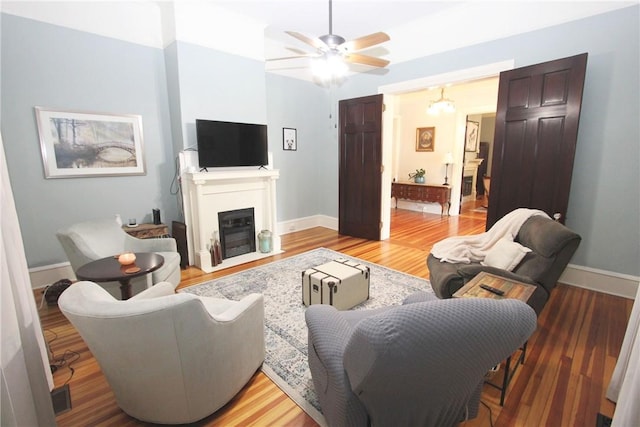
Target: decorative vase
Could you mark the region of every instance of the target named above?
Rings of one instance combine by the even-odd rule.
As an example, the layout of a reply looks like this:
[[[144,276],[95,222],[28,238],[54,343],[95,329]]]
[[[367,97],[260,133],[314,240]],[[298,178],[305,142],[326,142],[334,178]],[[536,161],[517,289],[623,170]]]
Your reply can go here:
[[[215,231],[214,234],[215,241],[214,242],[216,258],[217,258],[217,263],[220,264],[223,262],[222,255],[222,250],[219,236],[218,231]]]
[[[414,182],[417,183],[424,184],[425,182],[425,177],[423,176],[417,176],[414,178]]]
[[[220,242],[218,236],[218,232],[214,230],[213,237],[211,240],[210,248],[211,262],[212,266],[216,266],[222,263],[222,251]]]
[[[211,266],[214,267],[218,265],[218,260],[214,239],[211,239],[211,243],[210,244],[209,249],[211,260]]]
[[[264,253],[268,253],[271,252],[272,248],[272,235],[271,231],[267,230],[262,230],[258,235],[259,244],[259,248],[260,252]]]

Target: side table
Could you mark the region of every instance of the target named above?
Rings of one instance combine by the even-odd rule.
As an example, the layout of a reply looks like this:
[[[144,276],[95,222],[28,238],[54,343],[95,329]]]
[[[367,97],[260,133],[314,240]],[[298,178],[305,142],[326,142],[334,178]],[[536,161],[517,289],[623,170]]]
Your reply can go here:
[[[90,262],[80,267],[76,273],[76,277],[81,280],[87,280],[97,282],[104,282],[119,281],[122,300],[131,298],[131,288],[130,279],[150,273],[161,267],[164,263],[164,258],[160,255],[156,253],[135,253],[136,259],[134,264],[123,266],[119,263],[116,256],[107,257]]]
[[[122,226],[123,230],[132,236],[140,239],[155,238],[168,237],[169,233],[167,225],[161,224],[143,223],[136,226],[132,227],[125,225]]]
[[[453,298],[479,298],[502,299],[508,298],[513,299],[518,299],[526,303],[537,287],[525,283],[509,280],[493,274],[482,272],[468,282],[461,288],[453,294]],[[511,363],[512,355],[506,358],[503,378],[501,387],[489,381],[484,381],[489,385],[501,391],[500,400],[500,405],[503,406],[508,386],[516,371],[518,366],[524,363],[526,353],[527,343],[526,341],[519,350],[520,354],[515,362],[515,366],[511,370]],[[498,295],[480,287],[481,283],[503,291],[504,295]]]

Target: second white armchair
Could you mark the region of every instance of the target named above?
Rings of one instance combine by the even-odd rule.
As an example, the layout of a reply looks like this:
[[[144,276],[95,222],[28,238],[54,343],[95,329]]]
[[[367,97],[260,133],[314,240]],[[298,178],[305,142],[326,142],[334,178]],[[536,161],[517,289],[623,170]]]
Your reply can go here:
[[[116,255],[125,252],[156,252],[164,257],[164,265],[152,273],[150,280],[145,277],[131,279],[132,293],[136,294],[150,285],[165,281],[171,283],[176,288],[180,282],[180,255],[177,251],[176,241],[172,238],[142,239],[136,238],[126,233],[114,218],[108,218],[77,223],[57,232],[57,236],[66,254],[74,273],[83,265],[95,260]],[[99,284],[116,298],[120,298],[120,284],[116,282],[107,282]]]

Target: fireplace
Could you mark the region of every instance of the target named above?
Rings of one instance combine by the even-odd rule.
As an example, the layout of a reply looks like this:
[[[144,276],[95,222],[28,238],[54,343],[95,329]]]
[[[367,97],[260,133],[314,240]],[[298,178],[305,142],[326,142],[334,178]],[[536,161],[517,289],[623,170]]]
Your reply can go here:
[[[225,259],[257,251],[256,250],[254,207],[221,212],[218,213],[218,220],[222,253],[222,259]]]
[[[473,176],[465,176],[463,177],[462,188],[462,195],[464,196],[468,196],[472,195],[473,189]]]
[[[197,152],[187,151],[179,154],[183,189],[183,204],[187,229],[187,241],[189,249],[189,263],[208,273],[268,257],[282,252],[280,237],[278,231],[276,201],[276,183],[279,177],[279,171],[271,169],[213,170],[209,172],[197,172]],[[212,265],[209,250],[211,239],[218,235],[222,246],[222,233],[217,213],[244,209],[251,206],[254,211],[253,223],[256,231],[267,230],[272,231],[272,253],[263,253],[256,250],[228,258],[216,266]],[[252,242],[257,249],[257,239],[254,231]],[[235,241],[234,246],[245,246]],[[241,249],[235,248],[236,254]]]

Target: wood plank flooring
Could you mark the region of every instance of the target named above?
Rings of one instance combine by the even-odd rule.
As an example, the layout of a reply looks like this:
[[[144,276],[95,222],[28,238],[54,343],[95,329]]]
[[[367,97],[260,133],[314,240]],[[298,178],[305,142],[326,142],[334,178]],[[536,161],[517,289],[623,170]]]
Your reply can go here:
[[[509,388],[504,407],[499,407],[499,392],[488,385],[484,388],[482,400],[490,409],[481,405],[479,417],[461,424],[465,427],[489,426],[492,420],[494,426],[595,426],[597,412],[612,417],[615,406],[604,395],[617,358],[632,305],[630,300],[559,284],[540,316],[538,329],[530,339],[525,364],[520,366]],[[283,254],[210,274],[203,274],[197,267],[182,271],[181,288],[306,251],[318,247],[325,247],[421,277],[429,278],[425,260],[433,244],[449,235],[476,234],[484,231],[484,216],[468,208],[460,217],[447,217],[393,209],[391,239],[381,242],[364,240],[340,235],[335,231],[319,227],[282,236]],[[55,357],[68,361],[54,373],[55,386],[70,383],[73,409],[56,417],[59,426],[134,426],[147,425],[130,417],[120,410],[99,366],[75,330],[57,308],[45,306],[40,312],[46,338]],[[216,413],[196,424],[200,426],[316,426],[315,422],[309,417],[262,373],[258,372],[241,392],[228,404]],[[36,300],[40,303],[41,293],[36,291]]]

